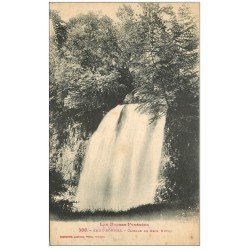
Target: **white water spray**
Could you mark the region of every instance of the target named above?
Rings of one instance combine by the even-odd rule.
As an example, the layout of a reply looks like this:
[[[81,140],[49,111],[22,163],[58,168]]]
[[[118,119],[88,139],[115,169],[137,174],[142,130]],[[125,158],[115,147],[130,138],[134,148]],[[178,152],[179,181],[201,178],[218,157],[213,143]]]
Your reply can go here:
[[[141,205],[153,203],[156,190],[158,183],[158,176],[161,158],[161,153],[164,135],[165,116],[150,124],[150,115],[141,113],[136,109],[139,105],[133,104],[128,105],[119,105],[107,113],[96,131],[92,136],[89,143],[83,168],[80,178],[76,199],[78,201],[77,205],[78,211],[92,210],[90,211],[101,210],[108,210],[117,211],[126,210]]]

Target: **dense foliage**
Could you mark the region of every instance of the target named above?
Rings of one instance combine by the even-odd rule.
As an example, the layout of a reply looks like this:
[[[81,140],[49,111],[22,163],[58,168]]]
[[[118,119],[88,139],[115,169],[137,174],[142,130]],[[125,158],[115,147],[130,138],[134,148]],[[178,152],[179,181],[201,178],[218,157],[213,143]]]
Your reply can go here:
[[[164,149],[165,158],[161,175],[161,184],[157,193],[156,201],[162,202],[179,201],[188,203],[198,196],[199,184],[199,111],[198,31],[196,23],[186,5],[181,6],[176,13],[171,5],[163,7],[156,3],[140,4],[141,11],[136,13],[128,4],[119,9],[117,15],[120,21],[116,23],[106,16],[92,13],[75,17],[65,23],[56,12],[52,11],[50,15],[54,33],[51,37],[50,46],[50,170],[52,183],[50,187],[51,201],[55,201],[57,196],[64,194],[73,195],[80,173],[86,145],[89,137],[98,126],[103,116],[112,108],[121,103],[139,103],[141,110],[152,115],[152,121],[166,114],[165,140]],[[54,183],[54,175],[58,181]]]

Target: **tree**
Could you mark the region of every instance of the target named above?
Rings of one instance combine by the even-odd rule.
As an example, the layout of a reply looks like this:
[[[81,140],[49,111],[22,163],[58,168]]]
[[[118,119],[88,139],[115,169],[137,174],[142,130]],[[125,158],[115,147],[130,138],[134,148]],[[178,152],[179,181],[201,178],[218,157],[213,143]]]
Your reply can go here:
[[[129,71],[124,67],[119,65],[119,57],[120,49],[117,43],[116,33],[117,31],[110,18],[90,13],[86,15],[80,15],[64,23],[59,16],[58,13],[52,12],[51,17],[55,31],[55,35],[51,37],[50,46],[50,165],[53,176],[59,173],[63,174],[65,166],[63,162],[67,161],[67,156],[62,152],[65,152],[65,148],[74,149],[79,152],[83,149],[80,145],[78,141],[86,141],[89,137],[96,129],[105,113],[118,104],[121,104],[126,94],[130,92],[132,88],[132,80]],[[77,164],[81,164],[83,155],[79,153],[76,157]],[[59,189],[62,183],[61,181],[58,185],[53,185]],[[82,167],[76,166],[77,171],[80,172]],[[70,166],[75,164],[71,161]],[[77,179],[75,175],[72,179]],[[78,148],[74,147],[79,144]]]
[[[197,193],[199,182],[199,161],[198,157],[199,139],[199,79],[197,63],[198,63],[198,35],[197,26],[187,6],[183,5],[176,14],[171,5],[167,7],[162,7],[158,4],[152,3],[141,4],[142,12],[140,15],[135,15],[131,9],[127,7],[120,9],[119,15],[122,19],[122,40],[126,45],[126,53],[129,64],[130,70],[134,78],[135,88],[131,101],[141,103],[141,109],[152,115],[152,121],[162,116],[166,116],[166,138],[165,149],[170,156],[170,160],[166,165],[164,170],[165,180],[165,199],[179,199],[183,201]]]

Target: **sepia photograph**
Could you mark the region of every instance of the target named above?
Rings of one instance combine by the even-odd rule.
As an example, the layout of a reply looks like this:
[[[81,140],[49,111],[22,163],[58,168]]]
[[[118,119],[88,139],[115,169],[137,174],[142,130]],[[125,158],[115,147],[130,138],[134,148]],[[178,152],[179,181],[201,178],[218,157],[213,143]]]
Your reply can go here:
[[[49,7],[49,179],[50,245],[200,245],[199,223],[200,218],[199,165],[199,97],[200,93],[199,74],[199,3],[144,2],[136,3],[88,3],[50,2]]]
[[[0,100],[1,114],[0,130],[1,174],[0,188],[1,192],[0,221],[1,249],[47,250],[55,247],[69,250],[75,247],[81,247],[85,250],[108,248],[137,250],[166,248],[170,250],[183,249],[197,250],[224,249],[247,249],[249,236],[249,178],[250,174],[249,161],[250,122],[249,111],[250,104],[249,63],[250,54],[249,15],[249,1],[208,0],[143,0],[139,1],[127,0],[110,1],[86,0],[71,1],[65,0],[23,0],[1,1],[1,75],[1,96]]]

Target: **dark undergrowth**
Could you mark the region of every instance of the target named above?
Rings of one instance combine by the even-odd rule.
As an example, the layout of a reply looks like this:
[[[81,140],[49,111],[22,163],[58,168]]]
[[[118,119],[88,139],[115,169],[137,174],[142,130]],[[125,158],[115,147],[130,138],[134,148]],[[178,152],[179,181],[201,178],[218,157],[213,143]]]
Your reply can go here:
[[[199,212],[199,208],[197,200],[193,200],[193,202],[183,203],[178,202],[172,203],[168,203],[150,204],[144,205],[134,208],[132,208],[126,211],[107,211],[103,210],[99,211],[86,211],[82,212],[76,211],[72,211],[73,203],[68,202],[50,206],[50,220],[90,220],[94,219],[96,220],[121,219],[141,219],[145,217],[152,218],[164,216],[167,214],[171,215],[175,213],[175,211],[179,211],[182,216],[188,215]]]

